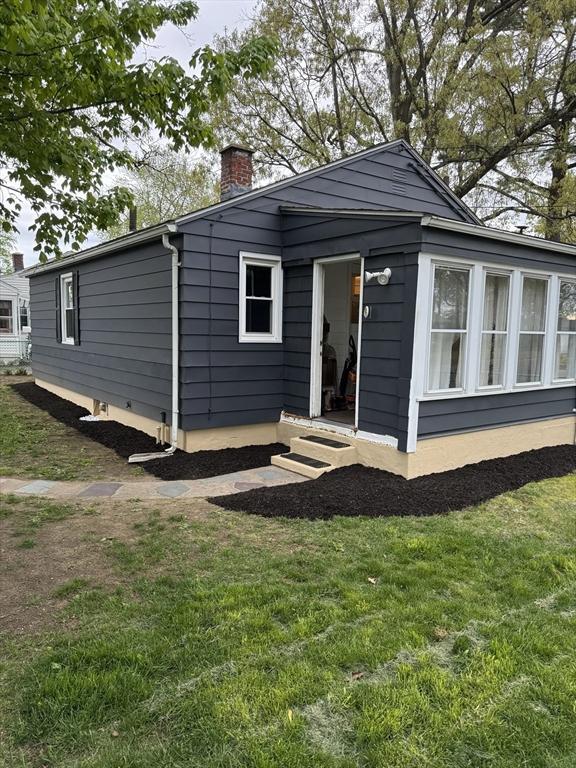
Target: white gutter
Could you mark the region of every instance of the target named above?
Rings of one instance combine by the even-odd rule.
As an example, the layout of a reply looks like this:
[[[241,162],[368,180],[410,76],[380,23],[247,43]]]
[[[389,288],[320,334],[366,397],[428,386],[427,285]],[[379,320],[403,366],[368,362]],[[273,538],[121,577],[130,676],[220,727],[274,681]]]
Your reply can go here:
[[[144,454],[134,454],[129,457],[128,462],[135,463],[147,461],[152,459],[168,457],[174,454],[177,449],[179,413],[179,268],[180,264],[178,249],[169,242],[169,235],[166,231],[162,236],[162,244],[172,254],[171,275],[171,299],[172,321],[171,327],[172,357],[172,399],[170,447],[164,451],[155,452]]]
[[[514,243],[514,244],[554,251],[558,253],[564,253],[576,257],[576,246],[565,243],[551,241],[545,239],[481,225],[477,225],[444,218],[426,215],[422,219],[422,226],[454,231],[485,238]]]
[[[146,242],[166,233],[175,233],[177,229],[176,225],[172,220],[147,229],[136,231],[115,239],[78,252],[68,252],[60,258],[51,260],[43,264],[38,264],[23,270],[20,274],[27,277],[65,267],[92,259]]]

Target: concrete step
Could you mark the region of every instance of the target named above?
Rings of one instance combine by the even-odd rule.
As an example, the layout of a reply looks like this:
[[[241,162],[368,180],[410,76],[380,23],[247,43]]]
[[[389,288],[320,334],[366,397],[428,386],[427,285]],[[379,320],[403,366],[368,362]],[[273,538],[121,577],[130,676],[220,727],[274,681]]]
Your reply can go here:
[[[323,473],[336,469],[333,465],[318,459],[291,451],[290,453],[277,455],[270,458],[272,464],[313,479],[320,477]]]
[[[290,441],[290,447],[292,452],[297,453],[301,455],[308,456],[336,467],[348,466],[357,462],[357,453],[355,447],[343,441],[333,438],[317,435],[306,435],[293,438]]]

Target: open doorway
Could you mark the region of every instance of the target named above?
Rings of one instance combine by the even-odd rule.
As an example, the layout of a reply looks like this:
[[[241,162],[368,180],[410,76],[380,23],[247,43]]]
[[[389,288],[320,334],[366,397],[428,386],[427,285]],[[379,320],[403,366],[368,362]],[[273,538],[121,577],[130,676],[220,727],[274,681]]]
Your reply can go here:
[[[347,428],[357,428],[361,331],[362,284],[362,259],[357,254],[315,261],[314,269],[311,390],[310,403],[311,417]]]

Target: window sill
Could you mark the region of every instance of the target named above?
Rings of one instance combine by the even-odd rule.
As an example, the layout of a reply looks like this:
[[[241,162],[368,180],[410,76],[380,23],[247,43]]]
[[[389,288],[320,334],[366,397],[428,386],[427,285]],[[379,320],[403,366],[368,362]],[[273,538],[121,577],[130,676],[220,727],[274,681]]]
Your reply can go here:
[[[74,339],[62,339],[60,343],[63,344],[70,346],[75,346],[75,342]]]
[[[503,395],[529,391],[549,390],[567,387],[573,387],[576,380],[565,380],[561,381],[556,381],[550,384],[544,385],[518,385],[511,389],[494,389],[488,390],[484,389],[471,392],[466,392],[459,390],[453,393],[427,393],[417,398],[417,402],[422,402],[449,399],[458,399],[494,395]]]
[[[239,343],[248,344],[254,343],[269,344],[282,344],[282,339],[275,336],[269,335],[265,336],[256,334],[254,336],[248,335],[243,335],[238,338]]]

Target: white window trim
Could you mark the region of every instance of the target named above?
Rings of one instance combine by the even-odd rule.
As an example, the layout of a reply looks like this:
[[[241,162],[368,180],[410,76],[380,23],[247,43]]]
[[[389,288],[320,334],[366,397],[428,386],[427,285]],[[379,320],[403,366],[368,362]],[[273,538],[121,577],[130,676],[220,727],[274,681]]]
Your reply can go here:
[[[554,305],[555,313],[552,318],[553,336],[552,342],[549,346],[552,360],[551,365],[551,372],[552,378],[551,383],[554,385],[563,385],[576,383],[576,377],[561,379],[556,378],[556,352],[560,334],[561,335],[576,336],[576,331],[562,331],[558,330],[558,316],[560,292],[560,282],[569,282],[576,285],[576,276],[572,277],[564,277],[560,276],[556,284],[556,288],[554,300]]]
[[[11,302],[11,313],[10,320],[11,318],[12,331],[6,333],[2,332],[0,334],[0,339],[4,339],[19,335],[18,327],[19,319],[16,314],[17,303],[15,298],[9,297],[2,297],[2,301]]]
[[[64,298],[65,298],[65,286],[67,282],[70,282],[72,286],[72,292],[74,305],[72,309],[76,309],[76,303],[77,299],[74,292],[73,272],[60,275],[60,316],[61,338],[61,343],[71,345],[75,345],[75,340],[73,336],[71,337],[66,335],[66,310]]]
[[[432,312],[435,275],[437,267],[458,268],[455,263],[446,263],[441,259],[434,259],[431,266],[431,275],[428,296],[428,309],[427,314],[428,318],[427,329],[425,382],[426,392],[432,396],[451,394],[460,394],[466,391],[468,373],[469,351],[469,340],[472,301],[470,295],[472,282],[472,269],[470,265],[461,265],[460,270],[468,272],[468,302],[466,322],[466,329],[432,329]],[[430,390],[430,364],[431,338],[433,333],[459,333],[463,338],[463,355],[462,378],[463,386],[458,388]]]
[[[560,281],[576,281],[575,275],[528,268],[500,267],[496,264],[471,259],[421,252],[419,258],[418,296],[424,301],[417,306],[414,345],[419,351],[413,362],[411,400],[415,403],[422,401],[504,394],[512,392],[548,389],[570,386],[575,379],[554,379],[554,369],[559,288]],[[464,387],[457,390],[428,390],[434,265],[470,269],[467,345],[463,375]],[[510,274],[511,279],[508,312],[508,340],[506,352],[504,386],[479,387],[479,365],[481,349],[481,334],[485,279],[486,273]],[[535,277],[548,280],[546,327],[544,334],[543,371],[541,383],[516,384],[516,376],[523,277]]]
[[[477,322],[479,326],[479,340],[476,377],[471,383],[470,389],[476,387],[477,391],[488,394],[495,393],[502,390],[507,386],[508,366],[510,355],[511,338],[510,333],[513,283],[513,275],[511,270],[486,267],[475,265],[481,272],[482,289]],[[506,323],[506,331],[484,331],[484,313],[487,278],[490,274],[508,278],[508,293]],[[503,366],[503,384],[487,385],[481,385],[479,381],[483,336],[492,334],[505,337],[505,348]]]
[[[239,334],[238,339],[240,343],[282,343],[282,315],[283,277],[281,260],[280,256],[240,251],[239,256]],[[246,265],[264,266],[271,267],[271,293],[272,309],[271,313],[272,325],[271,333],[254,333],[246,331]]]
[[[550,326],[549,319],[552,304],[551,299],[551,286],[553,282],[551,274],[536,274],[530,271],[521,271],[520,303],[516,308],[516,313],[519,319],[519,324],[517,335],[514,388],[522,390],[529,388],[539,388],[544,386],[549,382],[551,378],[548,374],[548,367],[547,362],[549,355],[549,330]],[[521,312],[524,287],[524,283],[527,278],[531,278],[540,280],[546,283],[546,302],[544,310],[544,329],[541,331],[522,331],[521,326]],[[539,380],[528,382],[518,382],[518,355],[520,340],[523,335],[536,336],[543,336],[542,359],[542,363]]]

